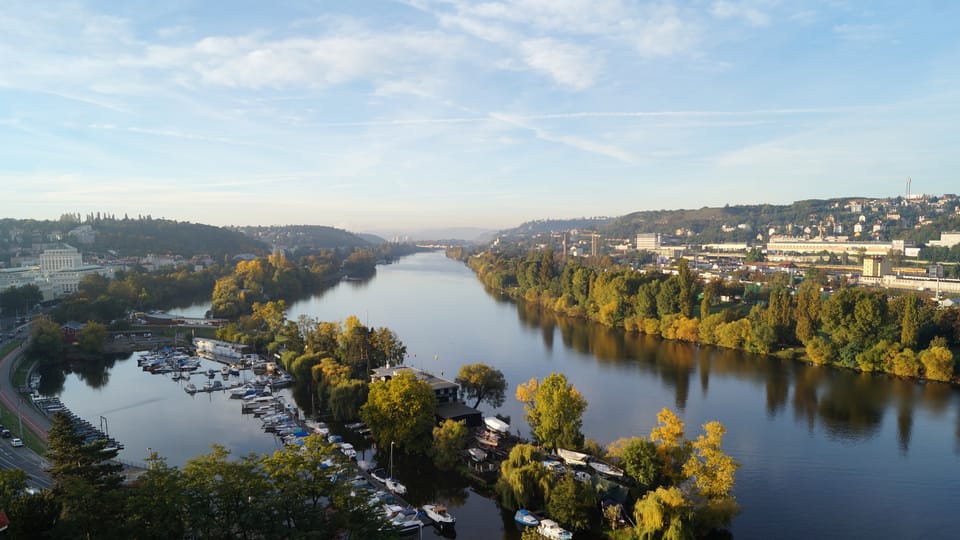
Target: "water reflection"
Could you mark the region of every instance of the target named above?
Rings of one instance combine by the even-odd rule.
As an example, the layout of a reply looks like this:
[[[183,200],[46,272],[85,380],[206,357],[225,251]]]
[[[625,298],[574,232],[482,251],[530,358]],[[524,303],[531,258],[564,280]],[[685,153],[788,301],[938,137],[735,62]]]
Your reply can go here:
[[[812,433],[819,422],[828,438],[841,441],[861,441],[873,438],[881,431],[887,409],[895,411],[898,443],[901,454],[908,454],[914,423],[915,410],[919,407],[941,415],[956,397],[956,390],[950,385],[932,382],[924,384],[883,375],[852,372],[812,366],[799,362],[751,354],[743,352],[662,340],[653,336],[630,334],[595,323],[561,316],[531,303],[521,301],[516,304],[517,318],[524,328],[540,333],[546,348],[551,349],[558,332],[564,346],[584,355],[590,355],[600,362],[630,363],[646,373],[655,375],[663,386],[673,391],[675,409],[684,410],[690,398],[691,378],[697,378],[701,395],[707,396],[712,377],[730,378],[764,385],[767,416],[772,419],[785,413],[791,403],[794,418],[805,423]],[[960,449],[960,409],[958,409],[957,438]]]

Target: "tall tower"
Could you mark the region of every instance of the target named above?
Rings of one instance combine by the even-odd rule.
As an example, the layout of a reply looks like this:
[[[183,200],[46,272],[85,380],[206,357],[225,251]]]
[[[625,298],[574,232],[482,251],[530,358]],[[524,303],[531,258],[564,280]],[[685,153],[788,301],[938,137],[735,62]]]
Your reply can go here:
[[[599,251],[599,239],[600,235],[597,233],[592,233],[592,247],[591,254],[594,258],[598,257]]]
[[[906,179],[906,200],[910,200],[911,192],[911,185],[912,181],[911,177],[908,176]]]

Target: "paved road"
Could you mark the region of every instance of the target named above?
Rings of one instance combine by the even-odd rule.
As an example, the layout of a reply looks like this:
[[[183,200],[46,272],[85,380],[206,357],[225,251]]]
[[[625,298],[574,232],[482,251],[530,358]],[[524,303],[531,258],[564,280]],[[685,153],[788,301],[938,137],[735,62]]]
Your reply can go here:
[[[50,425],[50,419],[33,405],[32,401],[19,393],[12,383],[13,368],[16,358],[22,354],[28,344],[24,343],[4,357],[0,359],[0,399],[9,410],[16,413],[18,409],[22,417],[24,429],[31,431],[45,442]],[[52,484],[45,470],[46,464],[42,458],[26,446],[17,448],[11,446],[8,439],[0,439],[0,468],[21,468],[28,474],[30,485],[41,488],[49,488]],[[11,429],[19,426],[6,426]]]

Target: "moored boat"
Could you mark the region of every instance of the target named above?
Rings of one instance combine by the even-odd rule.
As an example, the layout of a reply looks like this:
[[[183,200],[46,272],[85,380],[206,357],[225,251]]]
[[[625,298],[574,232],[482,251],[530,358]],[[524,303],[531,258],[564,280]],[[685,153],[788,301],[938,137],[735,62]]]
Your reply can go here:
[[[190,393],[188,394],[193,394],[197,392],[197,390],[196,386],[192,383],[188,383],[184,388],[185,392]]]
[[[573,536],[570,532],[564,529],[555,521],[547,519],[540,520],[537,531],[541,536],[551,540],[572,540]]]
[[[588,465],[598,472],[605,475],[619,478],[623,476],[623,470],[603,462],[595,461],[590,461]]]
[[[589,454],[567,450],[558,447],[557,454],[567,465],[586,465],[589,457]]]
[[[441,528],[450,528],[454,527],[456,521],[454,517],[450,514],[445,506],[440,504],[426,504],[421,507],[425,513],[435,524]]]
[[[495,417],[485,417],[483,420],[486,427],[496,432],[505,434],[509,432],[510,426],[505,422]]]
[[[518,509],[515,514],[514,521],[524,526],[531,527],[539,525],[540,520],[533,515],[529,510],[523,509]]]

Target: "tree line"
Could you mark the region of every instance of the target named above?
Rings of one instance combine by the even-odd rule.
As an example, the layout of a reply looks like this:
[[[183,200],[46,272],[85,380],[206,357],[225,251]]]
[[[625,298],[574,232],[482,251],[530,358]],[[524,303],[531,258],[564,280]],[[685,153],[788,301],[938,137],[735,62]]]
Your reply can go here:
[[[939,307],[931,300],[912,292],[889,298],[886,290],[853,287],[844,284],[834,293],[825,292],[825,275],[811,268],[796,286],[790,273],[778,273],[763,284],[740,284],[718,280],[702,283],[682,258],[674,272],[643,272],[616,266],[601,268],[576,260],[563,264],[548,250],[525,254],[489,251],[465,258],[468,265],[488,288],[569,316],[590,319],[609,326],[663,338],[744,350],[762,354],[780,353],[803,357],[817,364],[945,381],[953,380],[957,362],[951,349],[960,344],[960,307]],[[742,303],[721,300],[735,295],[742,296]]]
[[[398,539],[397,530],[388,523],[369,493],[354,486],[348,476],[346,459],[317,435],[307,437],[303,446],[285,448],[268,455],[232,456],[225,448],[215,445],[210,453],[189,459],[183,468],[171,467],[154,452],[147,461],[147,470],[131,482],[124,482],[119,463],[112,461],[118,451],[105,448],[105,440],[86,441],[75,432],[67,416],[56,414],[50,431],[47,457],[53,488],[35,494],[26,491],[26,475],[21,469],[0,470],[0,504],[11,521],[7,534],[14,538],[59,539],[75,538],[122,539],[129,538],[152,539],[189,538],[204,539],[333,538]]]

